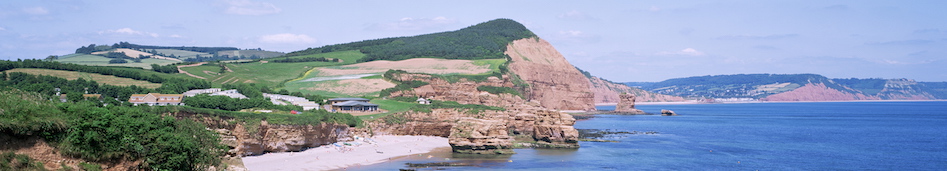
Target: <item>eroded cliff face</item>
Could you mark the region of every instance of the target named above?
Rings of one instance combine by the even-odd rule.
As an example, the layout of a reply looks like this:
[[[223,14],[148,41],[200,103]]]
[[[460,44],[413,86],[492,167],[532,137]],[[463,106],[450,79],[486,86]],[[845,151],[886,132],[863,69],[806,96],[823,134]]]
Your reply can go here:
[[[511,57],[511,62],[509,66],[510,71],[515,74],[521,79],[530,85],[528,99],[540,103],[542,107],[557,110],[582,110],[587,111],[594,110],[594,95],[590,89],[590,81],[564,58],[549,42],[538,38],[528,38],[514,41],[508,45],[505,54]]]
[[[260,125],[237,122],[233,118],[208,117],[187,113],[180,112],[169,114],[181,119],[190,119],[204,124],[210,129],[214,130],[220,135],[222,144],[230,147],[227,154],[232,157],[239,157],[251,155],[258,155],[270,152],[277,152],[300,151],[304,149],[330,144],[349,137],[350,131],[348,126],[343,124],[336,124],[324,123],[317,125],[270,125],[265,121],[261,121]],[[246,125],[256,125],[251,128]]]
[[[617,103],[622,99],[618,94],[626,93],[635,95],[638,102],[678,102],[685,101],[685,99],[681,97],[661,94],[649,92],[644,90],[627,86],[628,85],[614,83],[594,76],[589,78],[591,87],[590,88],[594,94],[594,100],[596,104],[608,104]]]
[[[841,91],[829,88],[822,83],[809,83],[802,87],[790,91],[772,95],[759,99],[762,101],[838,101],[861,100],[880,100],[881,98],[874,96],[869,96],[859,93],[855,94]]]
[[[890,100],[932,100],[937,98],[932,95],[919,89],[918,84],[915,80],[907,79],[890,79],[885,82],[884,88],[876,95],[883,99]]]
[[[505,75],[501,78],[492,77],[482,82],[474,82],[463,79],[453,83],[425,74],[395,74],[392,79],[403,81],[413,80],[429,82],[429,84],[412,90],[393,92],[391,97],[425,97],[433,100],[454,101],[463,104],[476,104],[501,107],[507,109],[503,111],[486,110],[482,111],[469,111],[465,109],[434,109],[430,112],[418,112],[414,111],[394,114],[384,118],[367,123],[375,134],[414,135],[423,135],[447,137],[454,151],[461,153],[494,154],[504,154],[511,153],[515,137],[526,137],[545,147],[562,148],[577,148],[578,132],[573,126],[576,121],[571,115],[547,109],[538,104],[511,94],[493,94],[483,91],[479,91],[476,87],[481,86],[512,87],[510,77]]]

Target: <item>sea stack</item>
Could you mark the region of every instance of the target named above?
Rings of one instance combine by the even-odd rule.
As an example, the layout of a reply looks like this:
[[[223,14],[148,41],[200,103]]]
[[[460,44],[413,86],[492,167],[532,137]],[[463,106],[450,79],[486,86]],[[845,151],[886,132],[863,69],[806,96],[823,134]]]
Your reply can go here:
[[[665,109],[662,109],[661,112],[662,115],[665,116],[675,116],[677,115],[674,111]]]
[[[620,94],[619,95],[619,101],[617,105],[616,104],[615,112],[634,114],[643,114],[645,113],[641,110],[634,108],[636,97],[634,94],[622,93]]]

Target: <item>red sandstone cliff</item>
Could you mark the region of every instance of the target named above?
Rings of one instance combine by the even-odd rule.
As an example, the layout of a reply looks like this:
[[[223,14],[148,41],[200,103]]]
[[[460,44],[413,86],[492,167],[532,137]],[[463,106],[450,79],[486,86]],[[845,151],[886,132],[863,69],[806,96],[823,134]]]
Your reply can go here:
[[[402,81],[423,81],[429,84],[412,90],[392,92],[390,97],[425,97],[433,100],[454,101],[463,104],[475,104],[501,107],[507,109],[502,111],[487,110],[476,112],[471,112],[464,109],[434,109],[429,112],[420,112],[414,111],[392,114],[384,118],[367,123],[375,134],[414,135],[424,135],[448,137],[454,151],[464,153],[496,154],[511,153],[515,136],[531,138],[539,146],[558,148],[577,148],[578,132],[574,127],[575,119],[568,114],[547,109],[534,102],[530,102],[518,96],[504,93],[498,95],[476,89],[480,86],[509,87],[513,86],[510,76],[504,75],[500,78],[493,77],[481,82],[468,81],[464,79],[454,82],[449,82],[437,77],[425,74],[402,73],[393,75],[391,79]]]
[[[594,95],[590,88],[590,81],[564,58],[549,42],[538,38],[528,38],[514,41],[508,45],[505,54],[511,57],[511,62],[509,66],[510,71],[515,74],[521,79],[530,85],[529,92],[527,96],[532,101],[540,103],[542,107],[557,110],[594,110]]]
[[[644,90],[627,86],[627,85],[615,83],[597,77],[593,76],[589,78],[591,87],[590,88],[594,94],[594,100],[596,104],[603,103],[618,103],[621,99],[618,94],[625,93],[636,95],[636,101],[641,102],[678,102],[685,101],[685,99],[681,97],[661,94],[649,92]]]
[[[802,87],[790,91],[772,95],[759,99],[762,101],[838,101],[861,100],[880,100],[881,98],[874,96],[867,96],[860,93],[856,94],[844,92],[826,87],[823,83],[816,83],[818,84],[809,83]]]

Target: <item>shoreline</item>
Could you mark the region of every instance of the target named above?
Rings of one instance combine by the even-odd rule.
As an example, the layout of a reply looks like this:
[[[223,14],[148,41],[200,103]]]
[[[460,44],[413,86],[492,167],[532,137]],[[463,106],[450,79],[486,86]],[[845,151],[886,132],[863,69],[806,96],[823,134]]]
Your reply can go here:
[[[716,102],[710,103],[694,101],[672,102],[636,102],[635,105],[672,105],[695,104],[729,104],[752,103],[808,103],[845,102],[930,102],[947,101],[945,100],[938,99],[936,100],[852,100],[830,101],[750,101],[728,102]],[[617,105],[617,103],[596,103],[595,106],[613,106]]]
[[[298,152],[267,153],[262,155],[242,157],[244,165],[249,170],[324,170],[345,169],[358,166],[366,166],[392,160],[406,156],[428,153],[436,149],[445,147],[450,148],[447,138],[430,136],[406,136],[380,135],[367,139],[366,141],[348,142],[339,142],[340,146],[332,144],[313,148]],[[344,143],[352,144],[352,146],[340,145]]]

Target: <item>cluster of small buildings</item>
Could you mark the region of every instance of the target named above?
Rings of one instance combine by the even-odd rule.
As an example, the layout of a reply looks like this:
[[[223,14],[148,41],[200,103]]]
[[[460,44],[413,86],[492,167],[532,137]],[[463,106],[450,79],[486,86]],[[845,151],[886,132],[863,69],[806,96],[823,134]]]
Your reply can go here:
[[[288,102],[294,105],[303,107],[303,110],[320,109],[319,104],[312,102],[305,98],[293,96],[286,95],[274,94],[263,93],[264,98],[269,98],[272,103],[278,105],[283,105],[287,104],[281,101],[285,101]]]
[[[181,94],[162,94],[158,93],[138,94],[134,94],[129,98],[128,102],[138,105],[160,106],[169,105],[186,105],[182,102],[184,97],[193,97],[199,94],[208,94],[214,96],[226,96],[233,98],[245,99],[247,97],[234,89],[228,90],[223,90],[219,88],[213,88],[209,89],[200,89],[190,90]],[[333,98],[325,101],[326,104],[325,109],[331,109],[331,111],[348,111],[371,112],[378,111],[380,105],[369,103],[369,99],[361,98]],[[320,109],[320,105],[305,98],[286,95],[262,93],[264,97],[269,99],[273,104],[282,105],[290,104],[303,107],[303,110],[316,110]],[[419,99],[420,104],[429,101]]]
[[[180,94],[169,94],[151,93],[146,94],[134,94],[130,96],[129,101],[135,105],[147,105],[152,106],[159,105],[157,106],[172,105],[185,105],[182,102],[184,95]]]
[[[183,93],[184,96],[191,97],[195,96],[199,94],[208,94],[212,96],[227,96],[231,98],[245,99],[248,98],[244,95],[240,93],[235,89],[227,90],[222,90],[219,88],[212,88],[208,89],[200,89],[190,90]]]

